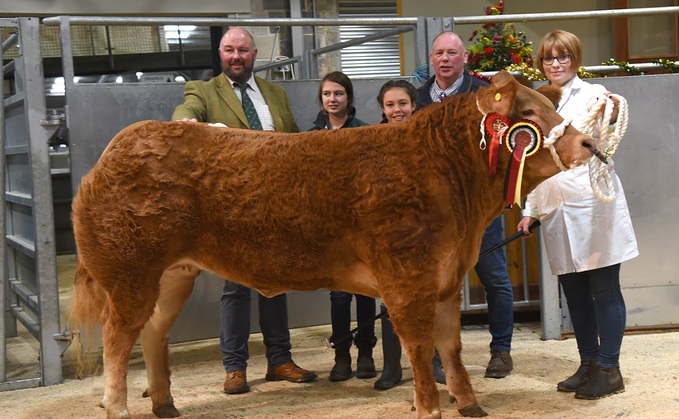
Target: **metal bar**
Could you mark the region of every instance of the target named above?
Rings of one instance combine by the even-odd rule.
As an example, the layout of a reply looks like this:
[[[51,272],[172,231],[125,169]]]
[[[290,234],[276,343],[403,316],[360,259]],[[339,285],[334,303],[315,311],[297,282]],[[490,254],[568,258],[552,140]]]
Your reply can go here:
[[[25,302],[27,306],[35,313],[39,313],[39,303],[38,296],[28,287],[19,280],[10,278],[9,282],[10,288],[13,292],[17,294],[21,301]]]
[[[596,74],[606,74],[619,72],[626,70],[619,66],[615,65],[607,66],[609,65],[601,65],[597,66],[590,66],[584,67],[585,71]],[[629,66],[637,69],[641,71],[645,71],[663,69],[664,67],[663,65],[655,63],[630,63]],[[679,66],[679,61],[675,61],[674,64]]]
[[[609,18],[631,16],[636,16],[662,14],[679,14],[679,7],[675,6],[670,7],[653,7],[645,8],[615,9],[596,11],[569,12],[540,13],[495,15],[456,17],[452,18],[455,24],[477,24],[507,22],[522,22],[537,21],[582,19],[593,18]]]
[[[132,26],[136,25],[145,26],[172,24],[187,24],[207,26],[222,26],[235,25],[258,26],[329,26],[352,25],[417,25],[417,17],[385,18],[276,18],[211,18],[165,17],[161,18],[149,17],[108,17],[86,16],[72,16],[70,19],[73,25],[123,25]],[[502,22],[520,22],[554,20],[564,20],[594,18],[606,18],[663,14],[679,14],[679,6],[636,8],[626,9],[612,9],[596,11],[539,13],[529,14],[511,14],[491,16],[487,15],[456,17],[452,17],[453,24],[476,24]],[[58,24],[62,16],[43,18],[43,23],[49,26]]]
[[[418,17],[418,21],[414,33],[415,61],[415,67],[416,69],[429,63],[429,48],[427,36],[426,25],[426,19],[423,17]]]
[[[74,85],[74,64],[72,47],[70,18],[67,16],[58,18],[58,22],[60,30],[62,66],[65,88],[65,104],[64,111],[66,122],[66,127],[70,129],[69,97]]]
[[[10,61],[9,63],[3,66],[3,74],[7,74],[11,72],[15,71],[15,67],[16,65],[14,61]]]
[[[596,66],[586,66],[582,68],[587,72],[595,74],[609,74],[626,71],[625,69],[616,65],[598,65]],[[665,67],[661,64],[655,63],[631,63],[628,65],[641,71],[657,70],[661,70]],[[487,77],[491,77],[498,73],[498,71],[489,71],[487,72],[481,72],[480,74]],[[516,78],[522,78],[523,74],[518,71],[512,71],[511,74]],[[679,66],[679,61],[675,61],[674,64]]]
[[[5,110],[6,112],[16,107],[23,106],[25,99],[23,92],[18,92],[10,96],[3,100]]]
[[[9,146],[5,147],[5,152],[4,150],[5,155],[25,154],[28,153],[29,149],[27,145],[17,145],[13,146]],[[23,97],[23,91],[21,94],[22,94]]]
[[[13,235],[6,235],[5,239],[6,245],[10,246],[14,249],[20,251],[31,258],[35,258],[35,249],[34,244],[19,236]]]
[[[35,269],[35,279],[38,286],[36,293],[40,305],[37,319],[39,326],[36,334],[40,344],[40,367],[42,384],[47,386],[60,383],[62,378],[60,349],[53,336],[59,332],[59,293],[57,277],[56,254],[51,178],[49,165],[48,134],[41,122],[45,117],[46,113],[45,91],[40,43],[40,19],[30,18],[19,18],[19,37],[24,74],[26,141],[29,147],[28,160],[30,167],[31,186],[23,192],[30,194],[32,199],[32,211],[33,237],[6,237],[5,244],[13,241],[25,250],[32,250]]]
[[[18,35],[15,33],[13,33],[8,36],[6,40],[2,42],[2,53],[12,47],[18,43]]]
[[[552,274],[548,263],[546,263],[547,259],[546,251],[542,238],[542,231],[537,231],[537,239],[540,244],[539,261],[539,265],[541,270],[539,291],[541,308],[540,312],[542,332],[542,339],[547,340],[561,339],[561,328],[562,320],[559,296],[559,286],[558,279]]]
[[[36,339],[40,340],[40,328],[35,318],[27,311],[23,309],[23,307],[15,305],[10,306],[10,310],[14,318],[18,319],[27,331]]]
[[[4,202],[0,206],[0,317],[0,386],[6,381],[7,343],[7,333],[6,326],[11,324],[10,316],[6,306],[8,301],[6,291],[8,288],[7,278],[5,273],[8,271],[6,258],[7,250],[4,242],[4,238],[6,233],[6,215],[7,207]],[[2,105],[3,109],[0,112],[0,187],[1,195],[4,197],[6,186],[5,180],[6,176],[5,135],[6,131],[5,122],[5,105],[3,100]],[[15,66],[12,59],[12,65],[5,65],[0,73],[0,98],[5,98],[4,85],[4,75],[14,70]],[[0,45],[0,59],[4,54],[5,49],[15,44],[18,39],[17,34],[12,34],[9,38]]]
[[[30,206],[32,202],[31,196],[25,193],[9,191],[4,194],[4,198],[6,202],[9,202],[17,204],[26,206]]]
[[[62,377],[60,347],[52,337],[60,332],[58,288],[56,261],[56,249],[48,143],[49,135],[41,123],[46,114],[46,100],[44,92],[44,81],[40,37],[40,21],[36,18],[19,18],[19,29],[22,54],[25,63],[26,119],[30,156],[33,208],[32,219],[35,235],[32,239],[35,250],[35,262],[36,280],[39,285],[38,294],[40,306],[39,314],[40,358],[42,383],[47,386],[61,383]]]
[[[37,387],[41,385],[41,378],[34,378],[30,379],[17,380],[8,382],[0,382],[0,391],[6,391],[24,389]]]
[[[110,30],[110,26],[106,25],[108,26],[105,26],[105,33],[107,49],[107,53],[109,64],[111,70],[115,69],[115,65],[113,55],[111,39]]]
[[[301,26],[295,26],[291,28],[292,55],[295,56],[300,57],[302,52],[304,49],[304,28]],[[302,14],[301,1],[299,0],[292,0],[289,2],[290,8],[290,15],[293,19],[297,18],[301,18]],[[296,74],[299,74],[301,70],[298,63]]]
[[[257,67],[252,70],[255,72],[259,72],[271,69],[289,64],[293,64],[298,63],[301,61],[301,57],[295,57],[284,60],[282,60],[273,62],[263,65]]]
[[[417,18],[413,17],[365,18],[201,18],[179,17],[109,17],[87,16],[57,16],[43,19],[43,24],[50,26],[57,26],[63,17],[68,17],[72,25],[109,25],[132,26],[160,26],[168,24],[206,26],[231,26],[235,25],[252,26],[330,26],[353,25],[386,25],[417,25]]]

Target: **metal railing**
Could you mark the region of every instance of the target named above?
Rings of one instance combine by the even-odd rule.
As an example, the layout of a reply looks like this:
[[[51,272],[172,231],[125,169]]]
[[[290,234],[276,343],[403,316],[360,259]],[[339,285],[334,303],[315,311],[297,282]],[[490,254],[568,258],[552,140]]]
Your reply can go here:
[[[298,64],[300,68],[301,79],[309,79],[318,78],[318,69],[317,60],[318,56],[330,52],[399,34],[414,31],[416,45],[427,45],[426,32],[417,29],[425,22],[423,18],[294,18],[277,19],[265,18],[193,18],[171,17],[166,18],[144,17],[107,17],[85,16],[58,16],[43,19],[43,24],[50,26],[60,26],[62,35],[62,59],[69,59],[72,64],[72,52],[67,53],[64,49],[65,40],[70,46],[70,25],[106,25],[139,26],[184,25],[209,26],[330,26],[353,25],[388,26],[397,26],[397,28],[383,31],[375,34],[321,48],[306,50],[299,56],[258,67],[254,71],[262,71],[288,64]],[[428,53],[423,53],[416,56],[416,66],[427,64]],[[71,65],[64,64],[64,76],[67,81],[74,76]],[[417,48],[422,52],[428,49]]]
[[[340,50],[344,48],[403,33],[414,32],[415,66],[419,68],[428,63],[429,47],[435,36],[443,30],[454,30],[455,25],[460,25],[507,22],[529,22],[536,21],[594,19],[637,16],[679,14],[679,6],[657,7],[590,11],[523,14],[487,15],[444,18],[406,17],[372,18],[208,18],[180,17],[111,17],[89,16],[57,16],[43,19],[43,24],[50,26],[61,26],[62,40],[70,41],[70,25],[160,26],[165,25],[227,26],[331,26],[352,25],[397,26],[396,28],[379,32],[365,37],[320,48],[305,50],[301,55],[259,66],[254,70],[258,72],[273,69],[281,66],[298,64],[301,79],[318,79],[318,59],[320,55]],[[615,66],[585,66],[586,71],[596,74],[618,73],[622,68]],[[68,80],[73,77],[72,51],[69,55],[70,65],[64,64],[64,75],[68,89]],[[661,68],[660,64],[645,63],[630,65],[643,71]],[[494,71],[483,74],[492,75]],[[515,76],[522,77],[519,72]]]

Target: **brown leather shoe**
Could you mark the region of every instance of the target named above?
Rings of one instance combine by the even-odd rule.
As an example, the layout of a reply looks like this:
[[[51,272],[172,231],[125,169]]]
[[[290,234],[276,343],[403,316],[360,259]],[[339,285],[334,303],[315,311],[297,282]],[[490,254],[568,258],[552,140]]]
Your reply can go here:
[[[513,368],[513,361],[509,351],[492,351],[491,354],[491,360],[490,360],[485,373],[485,378],[503,378],[509,375]]]
[[[269,381],[279,381],[284,380],[296,383],[303,383],[312,381],[318,377],[314,372],[306,370],[296,365],[293,361],[287,363],[277,367],[269,366],[265,378]]]
[[[249,392],[250,388],[247,383],[246,374],[245,370],[227,371],[223,387],[223,392],[227,394],[240,394]]]

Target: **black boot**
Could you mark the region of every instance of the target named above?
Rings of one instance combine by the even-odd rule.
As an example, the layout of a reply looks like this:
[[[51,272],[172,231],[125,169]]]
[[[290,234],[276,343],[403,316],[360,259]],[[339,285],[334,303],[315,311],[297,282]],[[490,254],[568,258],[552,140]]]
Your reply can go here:
[[[375,367],[373,356],[373,349],[377,340],[373,335],[372,339],[365,341],[356,338],[354,342],[358,349],[357,370],[356,377],[362,379],[374,378],[377,374]]]
[[[393,326],[387,313],[382,318],[382,343],[384,360],[384,364],[381,376],[374,384],[374,388],[378,390],[387,390],[392,388],[401,382],[402,378],[402,373],[401,360],[402,350],[400,341],[393,329]]]
[[[557,388],[558,391],[567,392],[574,392],[587,383],[596,369],[596,361],[592,360],[585,361],[582,361],[577,371],[571,376],[565,380],[558,383]]]
[[[590,380],[576,391],[575,398],[581,399],[594,400],[610,396],[611,395],[623,392],[625,390],[622,377],[618,366],[607,368],[602,368],[597,364]]]
[[[333,382],[342,381],[346,381],[352,377],[351,359],[350,350],[351,343],[348,344],[341,344],[335,348],[335,364],[331,370],[329,378],[329,381]]]

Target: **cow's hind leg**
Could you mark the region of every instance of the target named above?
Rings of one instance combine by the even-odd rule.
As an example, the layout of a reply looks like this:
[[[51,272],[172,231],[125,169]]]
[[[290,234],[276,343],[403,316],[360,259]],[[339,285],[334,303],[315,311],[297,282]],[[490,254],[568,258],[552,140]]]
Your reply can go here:
[[[142,396],[151,397],[153,413],[160,418],[180,417],[180,413],[174,405],[170,387],[170,373],[168,347],[168,332],[181,312],[192,291],[195,278],[199,272],[198,268],[188,265],[176,266],[163,272],[160,282],[160,292],[154,313],[141,331],[141,340],[148,379],[148,387]]]
[[[396,331],[412,364],[414,379],[414,403],[418,419],[441,419],[441,413],[437,389],[433,376],[432,360],[435,345],[433,332],[435,299],[434,295],[429,295],[416,301],[414,299],[404,300],[403,296],[395,295],[391,297],[386,292],[383,297]]]
[[[116,279],[107,282],[117,284],[109,293],[109,297],[102,317],[103,354],[105,383],[102,403],[108,419],[129,419],[130,415],[127,406],[127,376],[131,352],[143,326],[151,315],[157,295],[156,287],[132,286],[137,283],[148,281],[143,275],[132,277],[128,276],[111,276]]]
[[[461,415],[467,417],[483,417],[488,415],[477,403],[468,373],[461,360],[461,348],[460,293],[455,293],[451,301],[438,302],[435,319],[435,325],[436,343],[446,376],[446,381],[451,398],[451,402],[456,400],[458,404],[458,410]]]

